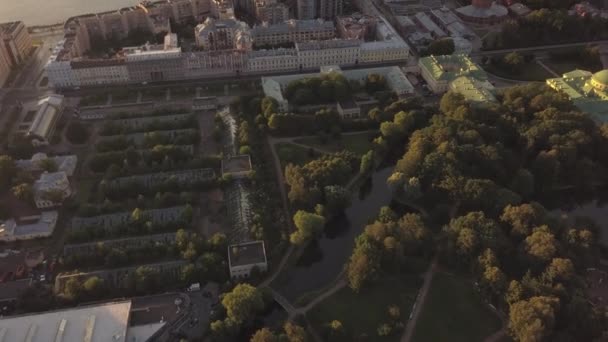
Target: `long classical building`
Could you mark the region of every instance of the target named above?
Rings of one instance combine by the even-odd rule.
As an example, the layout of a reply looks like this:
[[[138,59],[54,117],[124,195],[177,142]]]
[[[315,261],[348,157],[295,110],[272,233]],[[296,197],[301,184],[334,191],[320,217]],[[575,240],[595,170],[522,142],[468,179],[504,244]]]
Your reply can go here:
[[[405,62],[410,56],[409,46],[385,20],[379,20],[374,30],[367,35],[366,40],[354,39],[348,35],[339,38],[334,23],[321,20],[289,21],[273,25],[261,25],[250,28],[244,23],[232,18],[210,17],[194,31],[200,48],[196,51],[184,52],[178,45],[178,37],[170,32],[162,44],[127,47],[111,58],[95,59],[85,56],[91,48],[91,42],[108,34],[109,27],[121,28],[118,24],[114,26],[98,19],[106,14],[96,14],[69,19],[65,26],[65,37],[56,47],[47,64],[46,69],[50,84],[56,88],[68,88],[109,85],[131,84],[224,76],[224,77],[267,72],[313,70],[325,65],[351,66],[389,62]],[[131,24],[127,18],[138,18],[135,13],[142,13],[140,8],[123,9],[123,28],[141,24],[143,28],[149,15],[176,17],[159,10],[152,11],[155,7],[147,8],[143,18]],[[288,47],[265,49],[255,49],[255,45],[266,46],[277,46],[286,43],[293,44]]]
[[[418,64],[422,76],[432,91],[437,94],[441,94],[449,90],[450,83],[461,76],[468,76],[483,81],[487,80],[487,75],[484,70],[467,56],[454,54],[454,55],[431,56],[420,58]]]
[[[608,69],[593,73],[583,70],[576,70],[566,73],[560,78],[551,78],[546,81],[547,85],[556,91],[563,93],[581,110],[590,114],[597,120],[604,123],[608,121]]]

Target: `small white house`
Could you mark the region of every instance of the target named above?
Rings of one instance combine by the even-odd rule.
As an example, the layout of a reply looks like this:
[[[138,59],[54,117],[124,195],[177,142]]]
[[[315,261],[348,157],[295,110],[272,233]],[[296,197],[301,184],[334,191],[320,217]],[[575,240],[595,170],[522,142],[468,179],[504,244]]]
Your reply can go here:
[[[337,102],[337,111],[341,118],[346,119],[353,118],[357,118],[361,116],[361,108],[356,102],[351,99],[346,100]]]

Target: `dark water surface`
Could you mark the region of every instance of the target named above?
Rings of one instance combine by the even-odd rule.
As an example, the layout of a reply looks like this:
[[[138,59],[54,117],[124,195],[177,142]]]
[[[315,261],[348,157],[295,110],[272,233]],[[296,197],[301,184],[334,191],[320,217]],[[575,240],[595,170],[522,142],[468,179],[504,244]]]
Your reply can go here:
[[[0,0],[0,22],[4,22],[22,20],[29,26],[54,24],[63,22],[70,17],[83,14],[102,12],[117,9],[134,5],[140,2],[140,0],[40,0],[21,0],[17,1],[11,0]]]
[[[363,230],[370,220],[376,216],[380,208],[390,204],[392,194],[385,181],[392,174],[393,167],[388,167],[377,171],[361,186],[359,190],[353,193],[352,205],[345,211],[344,215],[328,223],[324,235],[316,241],[311,242],[306,251],[298,261],[297,265],[286,271],[276,289],[289,299],[293,300],[305,293],[320,289],[335,279],[342,270],[352,251],[355,239]]]

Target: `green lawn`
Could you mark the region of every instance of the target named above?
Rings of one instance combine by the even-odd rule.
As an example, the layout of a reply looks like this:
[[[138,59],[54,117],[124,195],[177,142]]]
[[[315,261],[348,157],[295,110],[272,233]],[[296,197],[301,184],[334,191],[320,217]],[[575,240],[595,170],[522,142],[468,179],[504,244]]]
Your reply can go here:
[[[112,104],[119,104],[134,103],[137,101],[138,97],[138,92],[136,91],[129,91],[125,92],[124,91],[120,92],[116,92],[112,93]]]
[[[298,165],[302,165],[310,161],[319,157],[319,152],[315,151],[311,151],[303,147],[290,143],[276,143],[275,147],[277,154],[280,160],[281,166],[283,170],[290,163]]]
[[[536,81],[545,82],[546,79],[556,77],[551,74],[536,62],[532,61],[523,65],[521,72],[516,74],[512,73],[507,70],[502,69],[490,64],[486,65],[483,67],[487,72],[500,77],[508,79],[526,81]]]
[[[558,61],[549,59],[543,61],[548,67],[561,76],[563,74],[572,71],[576,69],[589,70],[587,71],[595,72],[599,70],[590,70],[589,67],[582,65],[579,61],[571,60],[562,60]]]
[[[295,140],[295,142],[313,147],[330,152],[337,152],[347,150],[359,155],[362,155],[368,152],[372,147],[372,138],[378,134],[367,132],[363,133],[343,135],[337,139],[330,138],[324,145],[318,137],[303,138]]]
[[[584,69],[579,64],[575,62],[565,61],[560,61],[544,60],[545,65],[551,69],[558,74],[561,75],[568,72],[572,71],[576,69]]]
[[[442,273],[437,273],[434,277],[423,308],[418,320],[413,337],[413,342],[433,342],[437,341],[468,342],[483,341],[487,337],[501,328],[501,321],[482,301],[470,282],[463,278]]]
[[[334,320],[338,320],[343,324],[345,331],[355,337],[365,334],[370,338],[365,341],[399,341],[401,331],[384,338],[380,338],[377,333],[378,326],[389,321],[388,310],[389,305],[398,305],[400,309],[402,320],[405,324],[410,312],[422,280],[419,276],[388,276],[382,278],[376,283],[358,293],[354,293],[350,288],[344,288],[315,307],[306,316],[318,332],[322,332],[328,323]]]
[[[78,203],[85,203],[89,201],[91,196],[91,194],[95,185],[96,181],[92,180],[82,180],[77,183],[77,188],[76,199]]]

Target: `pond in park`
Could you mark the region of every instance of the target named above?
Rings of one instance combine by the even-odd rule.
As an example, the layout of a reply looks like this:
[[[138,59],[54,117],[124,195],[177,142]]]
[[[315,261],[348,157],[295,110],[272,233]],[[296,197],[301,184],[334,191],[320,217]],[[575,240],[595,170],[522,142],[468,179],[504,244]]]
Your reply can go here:
[[[391,175],[393,167],[387,167],[377,171],[362,184],[353,193],[351,206],[345,210],[345,214],[328,222],[322,237],[310,243],[295,265],[284,270],[276,289],[288,299],[294,300],[306,293],[321,289],[337,278],[351,254],[354,246],[356,237],[361,234],[364,228],[378,213],[380,208],[391,204],[392,194],[386,183],[387,178]]]

